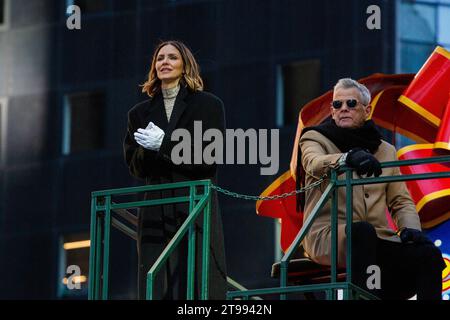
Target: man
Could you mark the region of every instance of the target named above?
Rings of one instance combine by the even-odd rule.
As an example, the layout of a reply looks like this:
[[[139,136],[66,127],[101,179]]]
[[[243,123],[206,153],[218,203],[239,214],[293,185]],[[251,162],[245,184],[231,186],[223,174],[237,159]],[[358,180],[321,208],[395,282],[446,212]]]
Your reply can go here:
[[[440,251],[421,231],[420,219],[404,182],[394,182],[357,186],[353,187],[352,261],[353,283],[383,299],[395,299],[408,298],[416,294],[418,299],[441,299],[441,291],[442,283],[441,274],[444,264]],[[349,78],[338,80],[334,88],[333,99],[331,107],[331,119],[324,121],[320,126],[304,128],[299,142],[303,174],[296,179],[304,179],[304,184],[308,185],[325,175],[329,174],[330,170],[344,164],[354,168],[353,177],[401,175],[398,167],[381,169],[380,162],[397,160],[395,148],[382,139],[372,120],[367,120],[371,112],[370,93],[365,86]],[[331,249],[331,226],[330,221],[331,199],[321,211],[302,243],[306,252],[315,262],[325,265],[330,265]],[[346,239],[345,200],[345,188],[340,188],[338,194],[338,266],[345,266]],[[319,188],[315,188],[306,192],[304,207],[304,220],[308,217],[329,182],[325,180]],[[371,273],[367,274],[367,268],[373,264],[381,269],[381,287],[369,289],[366,282]],[[399,230],[390,229],[386,214],[387,208]]]

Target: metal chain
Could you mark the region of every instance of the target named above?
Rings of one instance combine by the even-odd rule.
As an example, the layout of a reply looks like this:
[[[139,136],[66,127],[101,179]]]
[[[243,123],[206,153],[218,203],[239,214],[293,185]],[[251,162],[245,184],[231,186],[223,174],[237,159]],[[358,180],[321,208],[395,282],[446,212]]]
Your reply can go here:
[[[213,184],[211,184],[211,188],[219,192],[232,197],[237,198],[248,200],[254,200],[256,201],[261,200],[265,201],[269,200],[273,200],[285,198],[289,197],[316,187],[320,185],[325,179],[323,177],[311,184],[300,189],[291,191],[291,192],[280,194],[282,195],[267,196],[263,197],[261,196],[257,196],[241,194],[227,190]]]

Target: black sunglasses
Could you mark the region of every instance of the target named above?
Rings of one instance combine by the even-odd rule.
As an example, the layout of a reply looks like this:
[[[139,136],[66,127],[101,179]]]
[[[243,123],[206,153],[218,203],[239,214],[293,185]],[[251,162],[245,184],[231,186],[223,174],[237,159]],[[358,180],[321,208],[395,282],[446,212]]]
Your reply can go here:
[[[340,109],[342,106],[344,101],[347,104],[348,108],[354,108],[357,106],[358,102],[356,99],[350,99],[345,101],[337,100],[333,100],[331,104],[334,109]]]

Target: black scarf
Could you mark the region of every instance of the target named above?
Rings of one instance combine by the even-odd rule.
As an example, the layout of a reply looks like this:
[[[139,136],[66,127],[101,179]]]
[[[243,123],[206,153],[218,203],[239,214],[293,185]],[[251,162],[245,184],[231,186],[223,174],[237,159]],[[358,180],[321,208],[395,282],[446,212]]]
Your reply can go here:
[[[357,147],[367,149],[372,153],[375,153],[381,143],[381,135],[372,120],[367,120],[362,127],[351,129],[338,127],[332,118],[328,118],[317,126],[304,128],[302,131],[302,136],[306,131],[315,130],[322,134],[335,144],[341,152],[347,152],[352,149]],[[305,185],[305,174],[301,162],[301,150],[298,145],[296,180],[296,188],[297,190]],[[303,209],[305,197],[303,192],[297,195],[297,212],[301,208],[302,211]]]

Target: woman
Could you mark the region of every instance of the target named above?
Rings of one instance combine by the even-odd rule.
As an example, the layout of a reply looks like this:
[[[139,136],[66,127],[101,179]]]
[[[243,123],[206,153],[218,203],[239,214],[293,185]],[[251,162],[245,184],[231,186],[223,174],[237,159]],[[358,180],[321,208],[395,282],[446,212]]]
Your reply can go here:
[[[188,129],[192,140],[194,136],[194,121],[201,121],[203,130],[215,128],[224,133],[225,129],[223,102],[212,94],[203,91],[203,82],[199,73],[199,67],[190,50],[180,41],[167,41],[159,44],[154,52],[148,79],[144,84],[142,90],[151,98],[134,106],[128,113],[128,128],[124,143],[124,155],[131,174],[138,178],[145,179],[147,184],[156,184],[205,179],[216,181],[216,165],[198,164],[175,164],[171,159],[172,148],[178,143],[171,141],[171,134],[176,129]],[[138,266],[139,299],[145,299],[146,281],[147,272],[181,225],[188,214],[188,204],[175,204],[141,209],[138,216]],[[186,299],[187,241],[185,236],[181,244],[157,275],[154,293],[157,299]],[[209,294],[209,299],[224,299],[226,292],[226,274],[224,245],[221,219],[219,214],[216,194],[212,192],[211,232]],[[196,228],[201,236],[197,236],[196,293],[198,298],[201,260],[199,256],[202,237],[202,219],[197,219]],[[144,198],[152,199],[186,195],[186,190],[168,191],[147,193]],[[193,159],[194,150],[190,150]]]

